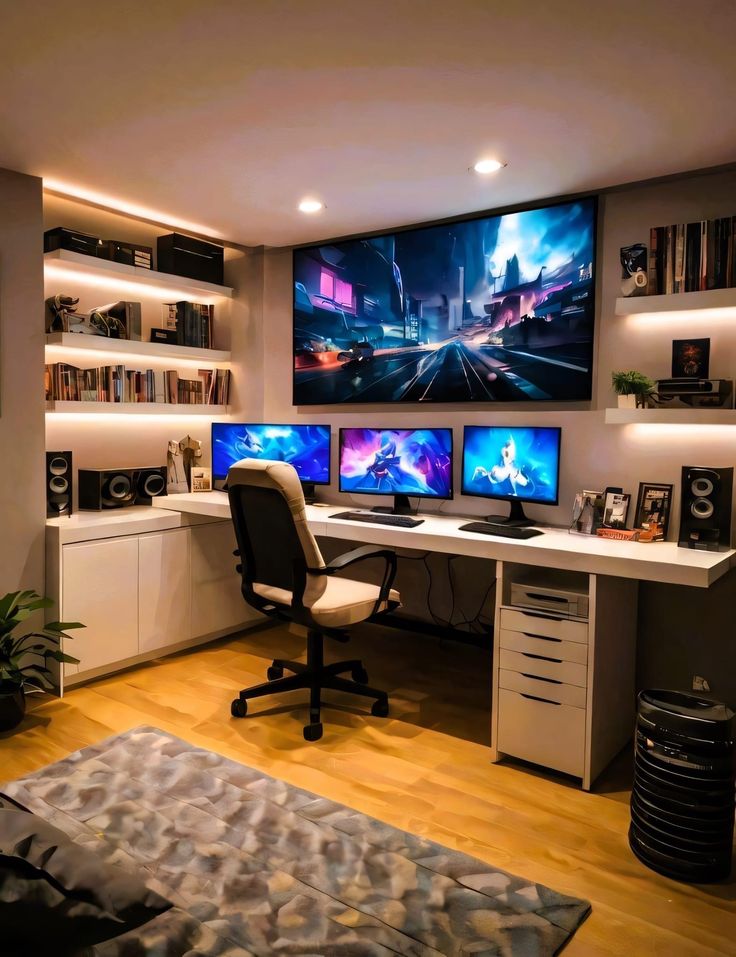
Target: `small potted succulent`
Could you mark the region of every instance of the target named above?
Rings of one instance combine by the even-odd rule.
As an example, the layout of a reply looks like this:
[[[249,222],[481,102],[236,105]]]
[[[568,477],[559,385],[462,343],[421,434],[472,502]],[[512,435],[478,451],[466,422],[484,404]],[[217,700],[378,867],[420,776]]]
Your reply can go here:
[[[31,590],[8,593],[0,601],[0,731],[6,731],[18,726],[25,714],[25,688],[30,687],[46,690],[54,687],[51,679],[52,673],[47,665],[50,660],[62,663],[79,663],[77,659],[62,652],[60,648],[61,638],[72,638],[65,631],[85,626],[76,622],[50,622],[38,630],[18,636],[14,633],[17,627],[35,611],[52,606],[53,602]]]
[[[642,373],[632,370],[612,373],[612,385],[618,397],[618,408],[631,408],[644,407],[648,396],[652,393],[655,387],[655,382]]]

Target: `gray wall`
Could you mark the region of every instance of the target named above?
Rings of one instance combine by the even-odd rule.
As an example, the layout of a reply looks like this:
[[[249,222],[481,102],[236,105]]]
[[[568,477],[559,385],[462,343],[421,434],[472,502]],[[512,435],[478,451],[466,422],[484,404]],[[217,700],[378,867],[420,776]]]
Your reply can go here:
[[[42,245],[43,222],[41,179],[0,169],[0,447],[4,453],[0,476],[0,594],[21,588],[44,589],[44,524],[45,520],[44,467],[44,404],[43,389],[44,347],[42,315],[43,302]]]

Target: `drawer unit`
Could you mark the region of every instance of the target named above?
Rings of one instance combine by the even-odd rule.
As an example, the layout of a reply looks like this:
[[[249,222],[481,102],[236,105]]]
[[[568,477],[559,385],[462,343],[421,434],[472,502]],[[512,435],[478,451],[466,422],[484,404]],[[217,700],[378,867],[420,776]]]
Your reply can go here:
[[[586,664],[588,656],[588,645],[581,642],[574,642],[547,636],[530,636],[524,633],[502,630],[499,637],[499,647],[514,651]]]
[[[556,617],[547,613],[527,611],[516,608],[502,607],[500,611],[500,621],[501,629],[520,632],[531,637],[537,636],[558,638],[568,641],[583,643],[588,643],[588,621]]]
[[[498,747],[500,751],[534,763],[580,777],[584,771],[586,709],[556,702],[541,695],[537,696],[504,688],[499,688],[498,715]]]
[[[533,656],[501,648],[499,658],[500,668],[521,673],[526,673],[560,682],[576,685],[583,688],[587,687],[587,666],[572,662],[566,662],[558,659],[542,658],[538,656]]]
[[[499,675],[499,687],[503,688],[583,709],[586,703],[586,688],[572,684],[560,682],[556,680],[505,669],[502,665]]]

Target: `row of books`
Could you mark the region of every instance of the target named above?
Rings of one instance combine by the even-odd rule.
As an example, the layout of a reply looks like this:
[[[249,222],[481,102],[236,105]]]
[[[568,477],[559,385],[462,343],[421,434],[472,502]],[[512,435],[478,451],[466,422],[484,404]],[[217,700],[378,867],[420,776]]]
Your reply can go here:
[[[214,305],[185,301],[163,304],[165,328],[176,331],[177,339],[177,345],[198,348],[212,348],[213,334]]]
[[[736,286],[736,215],[718,219],[652,228],[650,234],[648,281],[647,291],[649,295],[697,291]]]
[[[230,369],[197,369],[197,378],[186,378],[174,370],[161,371],[128,369],[122,365],[113,365],[83,369],[64,363],[59,362],[46,365],[45,383],[46,401],[110,402],[115,403],[143,403],[147,402],[203,405],[227,405],[229,397]]]

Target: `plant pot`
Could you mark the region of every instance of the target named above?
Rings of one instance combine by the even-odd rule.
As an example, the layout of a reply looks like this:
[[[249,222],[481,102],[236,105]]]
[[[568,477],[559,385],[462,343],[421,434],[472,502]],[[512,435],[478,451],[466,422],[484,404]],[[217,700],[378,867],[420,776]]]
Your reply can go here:
[[[26,704],[25,695],[23,689],[19,688],[11,692],[0,692],[0,732],[11,730],[19,725],[25,716],[26,708]]]
[[[629,409],[633,409],[637,408],[637,396],[634,394],[620,394],[617,396],[618,408]]]

